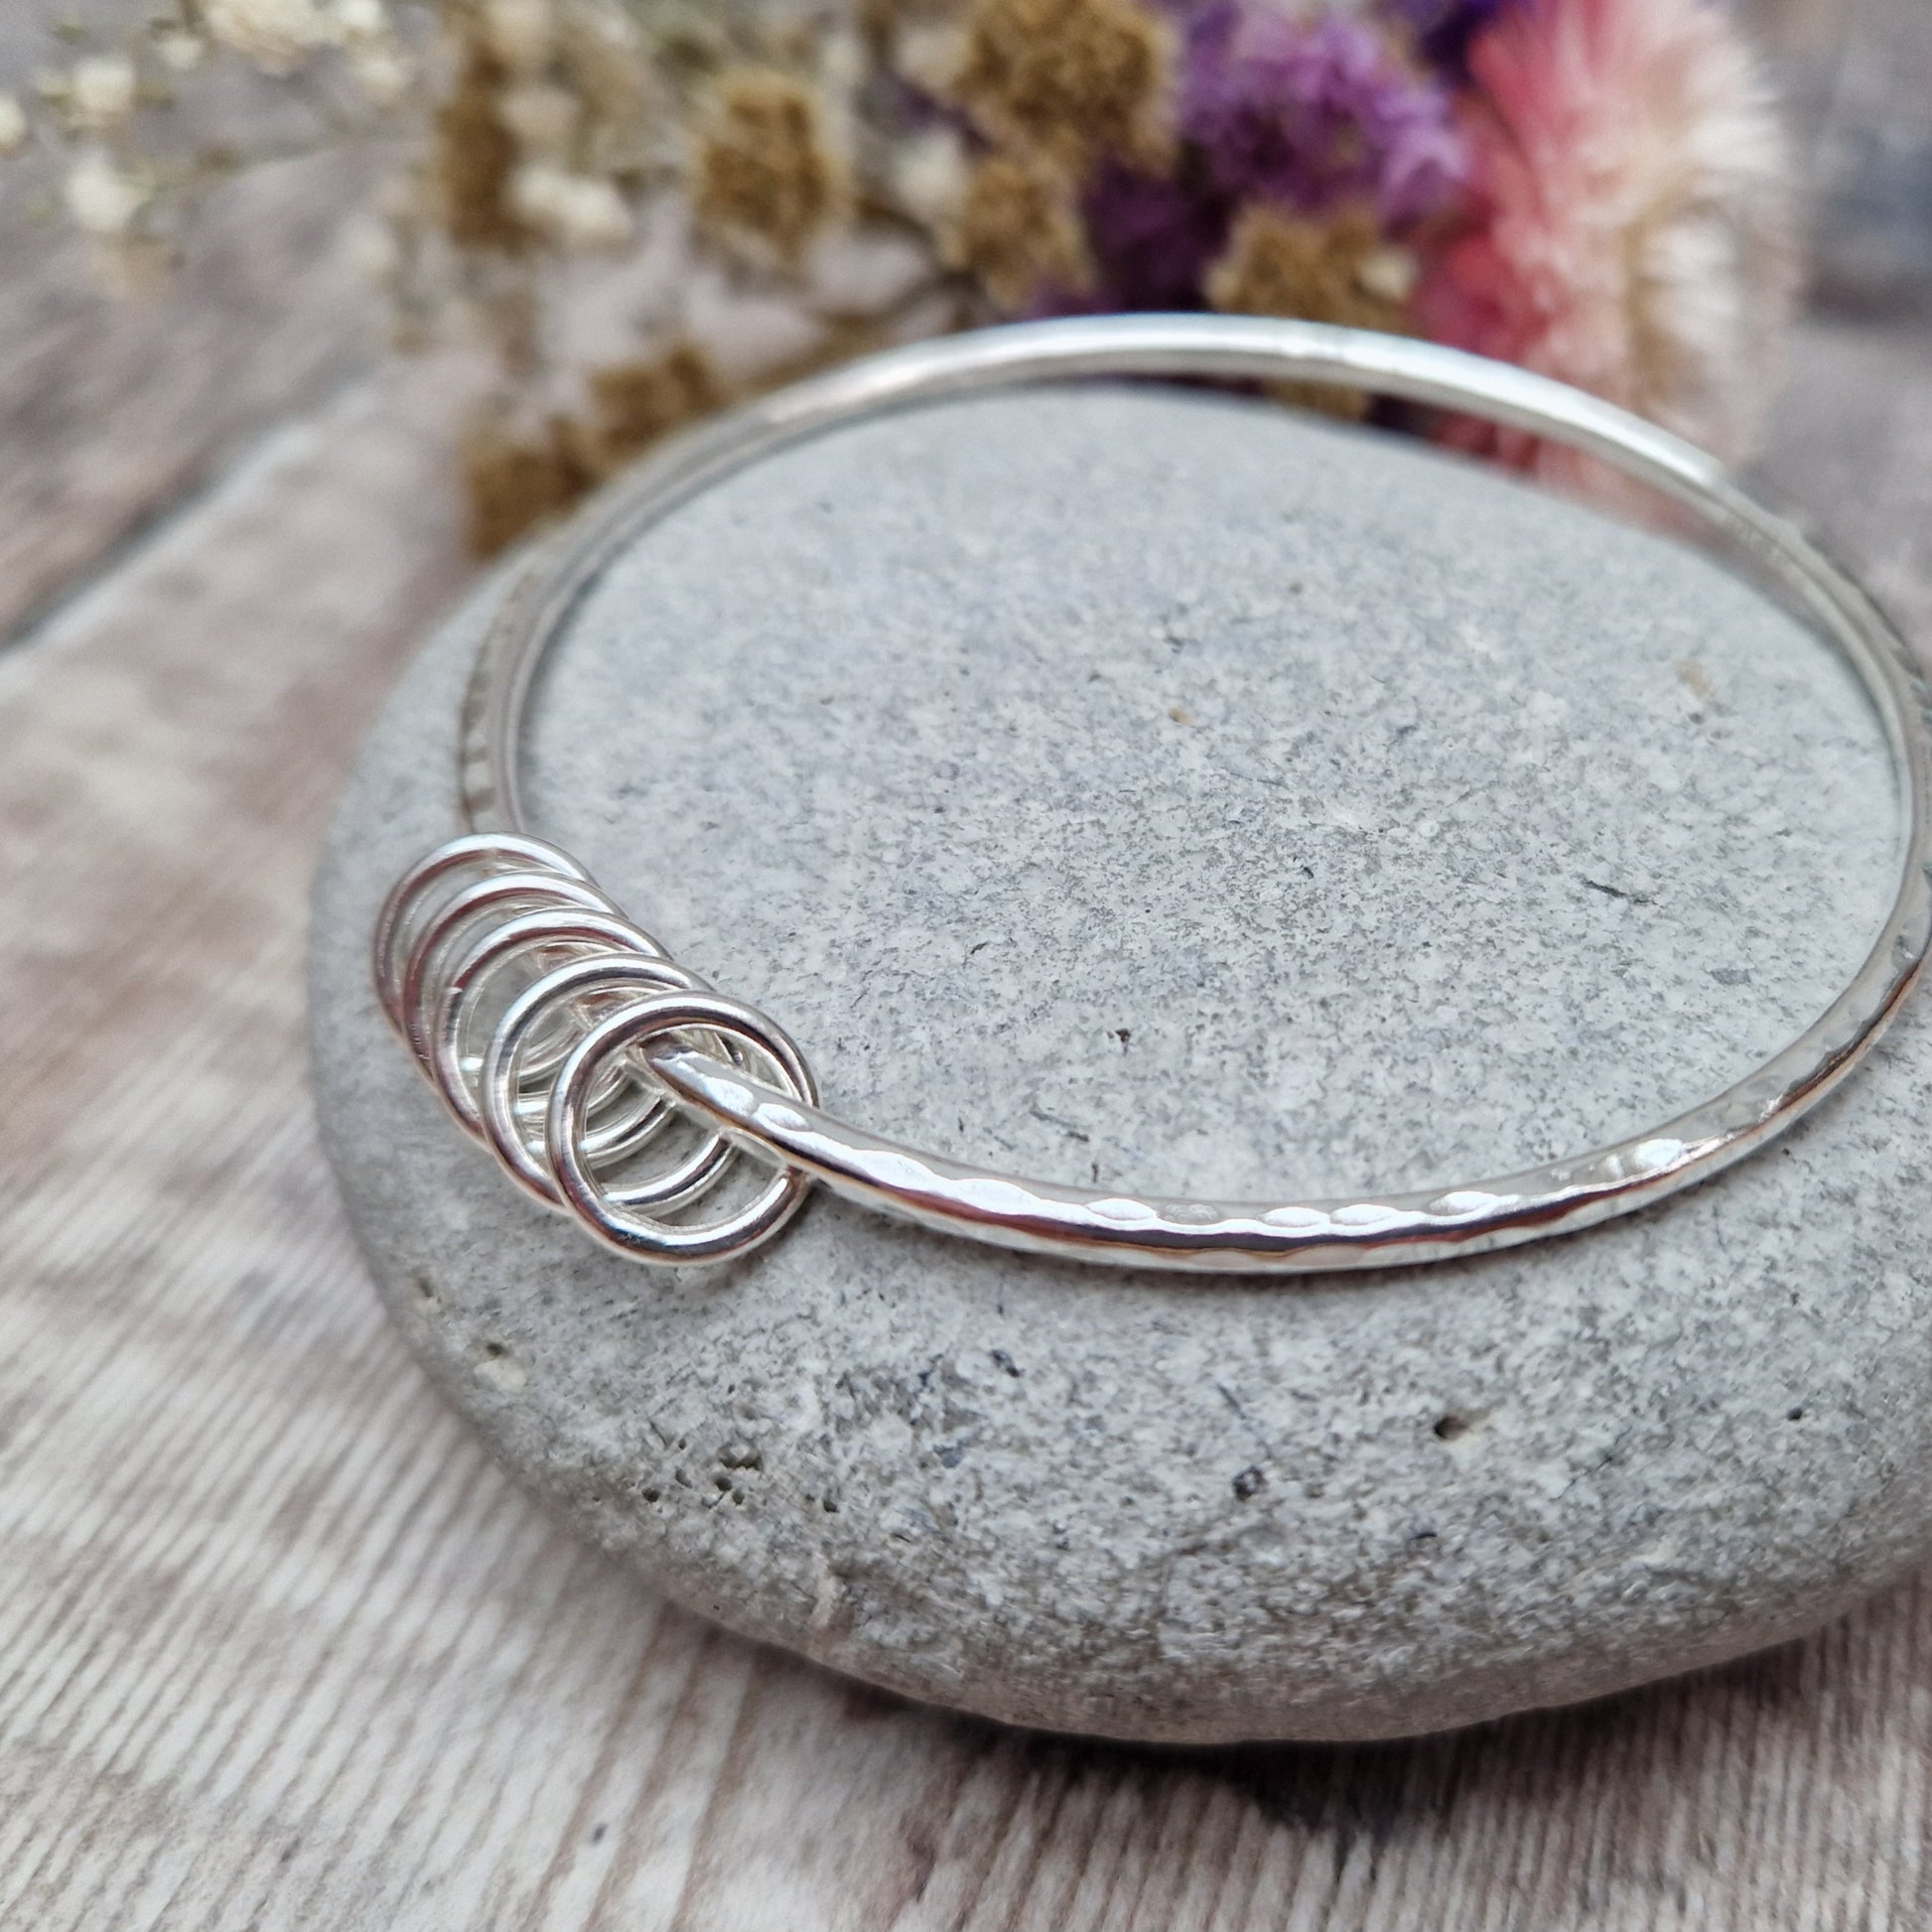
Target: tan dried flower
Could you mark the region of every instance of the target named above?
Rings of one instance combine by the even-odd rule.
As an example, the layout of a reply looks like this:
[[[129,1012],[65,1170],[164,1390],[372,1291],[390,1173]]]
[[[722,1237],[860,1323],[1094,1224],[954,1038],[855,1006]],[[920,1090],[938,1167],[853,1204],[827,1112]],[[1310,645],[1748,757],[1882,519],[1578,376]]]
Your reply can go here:
[[[530,246],[534,233],[512,204],[511,186],[518,158],[514,139],[502,120],[498,103],[506,72],[488,51],[473,45],[449,95],[436,111],[432,165],[445,229],[456,246],[514,253]]]
[[[591,407],[583,418],[555,415],[532,433],[512,430],[501,413],[487,413],[473,424],[462,449],[469,542],[477,555],[490,557],[570,508],[604,479],[664,436],[722,405],[727,390],[709,359],[689,341],[676,341],[659,353],[596,370],[590,376]]]
[[[846,198],[845,169],[827,139],[826,114],[814,90],[791,76],[769,69],[740,68],[721,75],[698,135],[692,165],[692,201],[697,219],[721,238],[760,243],[782,262],[795,263],[811,240],[838,213]]]
[[[556,58],[559,78],[580,105],[598,165],[605,170],[638,163],[661,137],[660,125],[669,121],[666,74],[653,69],[634,19],[613,0],[587,6],[581,2],[564,11],[558,20]]]
[[[966,18],[960,63],[948,89],[988,137],[1004,145],[1035,150],[1077,172],[1111,154],[1149,171],[1166,165],[1173,149],[1168,111],[1174,55],[1173,36],[1167,23],[1128,0],[975,0]]]
[[[28,117],[18,98],[12,94],[0,94],[0,155],[9,155],[17,152],[26,146],[31,132]]]
[[[582,463],[571,424],[555,418],[536,434],[520,436],[487,417],[473,425],[460,452],[470,547],[479,558],[495,555],[541,524],[566,511],[597,481]]]
[[[971,270],[1002,310],[1018,311],[1044,288],[1082,289],[1091,281],[1092,264],[1063,175],[1012,156],[992,155],[972,169],[958,222],[944,237],[947,260]]]
[[[548,66],[554,51],[557,24],[551,0],[484,0],[480,16],[483,42],[492,58],[510,73],[525,75],[539,73]]]
[[[1209,271],[1204,285],[1210,303],[1222,312],[1303,319],[1393,333],[1406,327],[1406,298],[1415,278],[1413,258],[1384,242],[1373,210],[1352,207],[1322,218],[1303,218],[1265,205],[1251,205],[1237,216],[1227,247]],[[1284,398],[1350,419],[1364,415],[1368,400],[1359,392],[1336,385],[1291,383],[1270,386]]]
[[[666,435],[723,404],[726,389],[710,361],[693,343],[679,341],[656,356],[616,364],[593,372],[589,380],[595,407],[590,433],[590,459],[599,470],[608,472],[634,457]]]

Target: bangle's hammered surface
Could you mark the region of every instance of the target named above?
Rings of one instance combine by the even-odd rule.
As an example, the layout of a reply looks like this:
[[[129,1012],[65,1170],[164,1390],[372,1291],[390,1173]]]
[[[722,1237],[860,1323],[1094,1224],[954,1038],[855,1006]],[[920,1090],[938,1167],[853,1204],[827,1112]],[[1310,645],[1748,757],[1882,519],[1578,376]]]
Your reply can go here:
[[[466,698],[459,782],[464,833],[419,861],[391,891],[374,933],[373,970],[383,1008],[462,1127],[492,1150],[513,1180],[622,1254],[671,1265],[739,1256],[770,1238],[798,1210],[814,1179],[853,1201],[937,1229],[1013,1249],[1150,1269],[1280,1274],[1403,1265],[1476,1253],[1584,1227],[1652,1203],[1738,1161],[1793,1124],[1848,1075],[1877,1039],[1921,972],[1932,937],[1932,702],[1907,648],[1863,591],[1796,528],[1745,493],[1711,457],[1631,414],[1531,372],[1426,344],[1307,323],[1200,315],[1059,320],[938,340],[873,357],[756,401],[670,446],[537,558],[483,642]],[[517,774],[523,722],[537,667],[592,582],[638,534],[726,476],[789,445],[856,420],[955,394],[1093,376],[1318,381],[1480,417],[1588,453],[1675,500],[1747,558],[1824,631],[1858,675],[1884,728],[1899,777],[1901,869],[1896,897],[1862,967],[1812,1027],[1728,1089],[1642,1134],[1544,1167],[1443,1189],[1324,1200],[1222,1202],[1140,1197],[1003,1175],[869,1135],[822,1110],[804,1054],[770,1019],[707,987],[622,915],[574,860],[526,829]]]

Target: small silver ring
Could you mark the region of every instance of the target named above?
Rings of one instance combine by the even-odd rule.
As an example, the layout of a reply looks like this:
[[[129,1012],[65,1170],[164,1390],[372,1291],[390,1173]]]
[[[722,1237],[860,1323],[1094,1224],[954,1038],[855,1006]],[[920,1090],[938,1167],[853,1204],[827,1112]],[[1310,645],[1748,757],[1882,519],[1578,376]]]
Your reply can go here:
[[[518,1107],[518,1076],[526,1041],[559,1007],[573,1008],[609,994],[646,997],[668,991],[708,991],[698,976],[665,958],[606,952],[560,966],[521,992],[503,1014],[491,1037],[477,1089],[483,1135],[513,1179],[534,1197],[557,1209],[564,1205],[548,1161],[543,1119],[533,1140]],[[593,1160],[631,1153],[644,1144],[648,1123],[640,1117],[632,1134],[620,1142],[586,1145],[585,1153]],[[652,1121],[670,1118],[669,1096],[657,1087]]]
[[[371,966],[380,1004],[393,1030],[406,1036],[401,1001],[401,948],[425,897],[450,874],[527,869],[553,870],[586,883],[589,875],[567,854],[543,842],[506,831],[473,833],[446,842],[407,870],[389,891],[378,915],[371,946]]]
[[[763,1015],[742,1002],[708,992],[673,992],[645,997],[614,1013],[587,1033],[567,1059],[552,1092],[545,1139],[551,1174],[565,1203],[596,1238],[625,1255],[661,1262],[693,1262],[720,1259],[749,1251],[777,1232],[802,1204],[811,1182],[797,1168],[781,1164],[752,1200],[713,1223],[677,1224],[663,1217],[706,1191],[722,1171],[715,1168],[676,1194],[666,1187],[653,1215],[626,1205],[600,1181],[582,1146],[586,1111],[600,1074],[614,1057],[697,1030],[731,1039],[765,1060],[782,1093],[807,1105],[816,1098],[814,1078],[796,1044]]]
[[[431,1077],[456,1120],[479,1139],[483,1133],[480,1088],[474,1088],[465,1075],[463,1048],[468,1019],[480,996],[496,974],[538,948],[569,948],[604,962],[614,953],[659,959],[645,936],[617,917],[572,907],[554,906],[516,916],[484,932],[440,981],[433,1020],[426,1030],[431,1045]],[[555,1051],[547,1066],[533,1061],[526,1050],[531,1029],[526,1026],[518,1033],[519,1072],[525,1075],[551,1070],[567,1056],[568,1044]]]

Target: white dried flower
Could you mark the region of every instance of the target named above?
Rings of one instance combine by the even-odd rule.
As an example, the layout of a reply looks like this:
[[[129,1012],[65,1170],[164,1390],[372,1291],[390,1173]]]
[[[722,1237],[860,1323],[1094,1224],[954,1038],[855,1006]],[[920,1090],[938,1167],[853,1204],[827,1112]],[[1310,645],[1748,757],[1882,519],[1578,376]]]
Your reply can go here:
[[[0,93],[0,154],[13,154],[26,145],[31,129],[25,110],[15,95]]]
[[[612,182],[597,177],[578,175],[544,162],[532,162],[516,170],[510,185],[510,202],[517,214],[550,238],[566,248],[587,249],[618,246],[631,239],[631,214]]]
[[[70,170],[64,185],[64,199],[70,217],[81,230],[98,238],[111,239],[125,235],[150,196],[149,186],[121,170],[106,152],[96,149],[85,152]]]
[[[68,109],[76,125],[94,131],[105,131],[118,125],[134,110],[138,79],[132,62],[121,56],[98,56],[80,60],[71,70],[68,94]]]
[[[201,37],[191,32],[176,29],[159,32],[154,42],[156,53],[163,65],[173,72],[185,73],[197,69],[206,58],[207,44]]]
[[[386,38],[389,33],[390,23],[382,0],[334,0],[332,11],[336,33],[345,44]]]
[[[403,265],[403,251],[391,223],[375,214],[365,214],[353,219],[345,230],[343,244],[346,259],[358,275],[372,286],[386,286],[397,276]]]
[[[956,218],[964,203],[969,177],[969,166],[963,141],[953,129],[937,126],[912,137],[900,147],[892,162],[892,185],[904,209],[928,228],[943,229]]]
[[[514,74],[536,74],[549,65],[554,47],[556,21],[550,0],[486,0],[483,15],[484,34],[491,53]]]
[[[339,39],[336,24],[315,0],[205,0],[201,15],[208,34],[270,74],[283,75],[295,70],[315,52]]]
[[[818,75],[821,91],[834,99],[849,100],[855,97],[870,77],[872,65],[864,39],[855,28],[834,26],[822,35],[818,52]]]
[[[920,88],[943,95],[948,91],[960,68],[964,41],[959,26],[948,22],[914,22],[899,31],[893,52],[893,65],[899,74]]]
[[[1370,294],[1399,306],[1407,305],[1414,293],[1420,277],[1420,263],[1414,251],[1389,243],[1373,249],[1359,261],[1354,272],[1356,282]]]
[[[550,82],[532,81],[506,87],[498,96],[496,112],[525,157],[554,157],[568,151],[576,136],[583,106],[578,96],[568,89]]]
[[[361,91],[370,102],[379,107],[391,106],[403,97],[414,77],[414,67],[397,42],[390,40],[377,40],[372,42],[351,44],[347,53],[350,70]]]

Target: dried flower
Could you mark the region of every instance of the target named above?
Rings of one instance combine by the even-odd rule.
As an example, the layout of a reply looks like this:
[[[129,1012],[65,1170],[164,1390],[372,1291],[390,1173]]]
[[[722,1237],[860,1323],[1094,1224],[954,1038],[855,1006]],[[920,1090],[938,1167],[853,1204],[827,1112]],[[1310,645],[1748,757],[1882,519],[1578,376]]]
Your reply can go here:
[[[1115,162],[1101,167],[1082,197],[1082,215],[1097,271],[1090,302],[1078,306],[1101,311],[1174,311],[1200,308],[1204,271],[1225,245],[1232,205],[1187,167],[1177,177],[1146,176]]]
[[[1211,305],[1222,312],[1295,318],[1389,332],[1403,328],[1407,293],[1414,280],[1414,258],[1387,243],[1372,210],[1358,206],[1326,217],[1296,216],[1259,203],[1244,209],[1234,224],[1227,250],[1209,271],[1205,288]],[[1368,397],[1346,386],[1297,383],[1273,385],[1288,398],[1349,419],[1365,414]]]
[[[721,405],[725,388],[709,360],[692,343],[680,341],[657,355],[597,370],[589,377],[594,406],[590,443],[593,462],[600,471],[614,470],[674,430]]]
[[[527,75],[539,73],[550,64],[554,50],[557,24],[551,0],[485,0],[480,12],[483,45],[496,64],[508,74]]]
[[[201,20],[208,34],[272,75],[293,72],[316,51],[333,43],[337,37],[336,25],[316,0],[203,0]]]
[[[964,24],[963,48],[948,90],[983,133],[996,143],[1048,156],[1068,170],[1083,172],[1103,158],[1116,157],[1148,171],[1159,170],[1173,157],[1168,115],[1174,39],[1166,21],[1127,0],[975,0]]]
[[[1235,221],[1227,251],[1209,270],[1206,286],[1210,303],[1222,312],[1305,319],[1387,332],[1401,328],[1406,285],[1413,285],[1413,258],[1385,241],[1372,211],[1357,207],[1326,217],[1298,217],[1264,205],[1251,205]]]
[[[950,19],[914,20],[894,23],[890,39],[890,71],[921,93],[937,99],[947,95],[961,65],[963,38],[958,22]]]
[[[370,102],[379,107],[393,106],[404,98],[415,76],[415,68],[399,45],[392,39],[352,42],[347,52],[350,71],[362,93]]]
[[[665,73],[651,69],[635,21],[613,0],[589,7],[581,2],[559,15],[557,26],[557,76],[580,102],[600,168],[606,172],[640,160],[647,152],[657,157],[678,144],[652,124],[672,114],[671,86]]]
[[[546,162],[532,162],[516,169],[509,182],[508,202],[516,216],[552,241],[568,249],[582,250],[617,247],[632,237],[631,213],[614,185],[603,178],[572,173]]]
[[[1300,21],[1256,0],[1210,0],[1189,22],[1179,112],[1180,132],[1199,149],[1212,184],[1232,200],[1260,199],[1310,212],[1344,202],[1372,202],[1384,223],[1398,228],[1440,211],[1450,204],[1466,172],[1466,154],[1446,89],[1400,62],[1383,36],[1366,21],[1329,14]]]
[[[534,432],[516,433],[502,407],[484,413],[471,427],[462,451],[470,545],[478,556],[491,556],[570,508],[608,475],[668,434],[725,402],[726,388],[709,360],[692,343],[680,340],[653,355],[594,370],[588,381],[592,405],[583,419],[554,414]]]
[[[1794,252],[1786,150],[1757,71],[1723,12],[1698,0],[1526,0],[1474,41],[1468,58],[1483,98],[1469,122],[1482,209],[1471,231],[1446,251],[1421,293],[1421,314],[1432,336],[1551,374],[1641,412],[1735,461],[1751,452],[1770,393],[1775,346],[1794,291]],[[1463,423],[1452,438],[1562,477],[1583,474],[1576,459],[1515,434]]]
[[[26,113],[17,97],[9,93],[0,95],[0,155],[14,154],[26,146],[30,134],[30,125]]]
[[[153,44],[158,58],[171,72],[185,74],[194,71],[202,65],[207,55],[207,44],[199,35],[177,28],[164,28],[156,33]]]
[[[490,551],[558,512],[661,435],[758,384],[995,311],[1215,308],[1428,332],[1586,382],[1732,452],[1744,442],[1791,276],[1779,150],[1752,76],[1712,0],[169,0],[126,55],[101,54],[37,77],[45,105],[0,95],[0,152],[26,144],[38,127],[82,137],[64,190],[72,221],[100,240],[102,264],[130,278],[162,262],[178,207],[249,149],[211,137],[199,99],[177,145],[134,161],[121,151],[144,90],[221,51],[288,75],[328,49],[340,57],[308,105],[347,140],[437,74],[429,150],[387,196],[379,261],[400,341],[416,346],[481,326],[501,369],[501,394],[464,446],[474,541]],[[644,330],[686,329],[719,345],[715,365],[686,339],[625,355]],[[564,270],[558,256],[597,247],[626,256],[616,273]],[[1522,460],[1546,460],[1525,441],[1463,427],[1451,433]],[[1302,389],[1297,397],[1354,413],[1354,394]]]
[[[957,224],[947,234],[947,259],[974,272],[998,306],[1012,313],[1026,308],[1042,292],[1061,294],[1084,290],[1092,281],[1092,265],[1065,182],[1057,172],[1023,159],[995,154],[980,162],[972,171]]]
[[[64,199],[70,217],[83,232],[102,240],[117,239],[127,234],[152,193],[150,185],[119,169],[111,157],[100,149],[89,149],[71,168],[63,187]]]
[[[955,224],[967,194],[968,166],[964,142],[954,128],[940,124],[918,131],[897,148],[892,160],[892,188],[900,206],[916,220],[937,233]]]
[[[503,88],[496,98],[496,115],[523,155],[556,159],[567,154],[576,138],[582,115],[581,101],[570,89],[551,82],[520,82]]]
[[[1117,163],[1104,164],[1087,184],[1081,207],[1097,276],[1088,306],[1105,309],[1193,309],[1203,305],[1207,270],[1226,252],[1237,211],[1252,202],[1310,214],[1345,207],[1373,208],[1386,236],[1403,236],[1454,204],[1467,163],[1447,87],[1405,64],[1378,30],[1364,20],[1334,16],[1297,17],[1259,0],[1210,0],[1187,17],[1178,81],[1179,164],[1159,176],[1146,175]]]
[[[741,67],[725,73],[716,85],[692,158],[692,202],[699,221],[721,239],[761,243],[781,262],[795,263],[816,233],[831,219],[845,197],[844,169],[826,139],[826,117],[817,94],[801,81],[776,70]]]
[[[491,416],[474,423],[463,443],[461,457],[470,548],[478,557],[496,555],[534,528],[569,509],[596,481],[584,466],[569,425],[555,418],[536,434],[518,436]]]
[[[447,98],[437,110],[432,161],[444,227],[456,246],[509,253],[526,248],[533,238],[529,225],[512,206],[511,184],[518,160],[515,143],[497,108],[505,71],[488,52],[473,46]]]
[[[382,0],[333,0],[332,19],[337,38],[345,44],[388,38],[390,25]]]
[[[122,56],[95,56],[78,62],[71,71],[68,95],[69,112],[76,126],[98,132],[108,131],[127,118],[134,108],[137,94],[137,78],[133,63]]]

